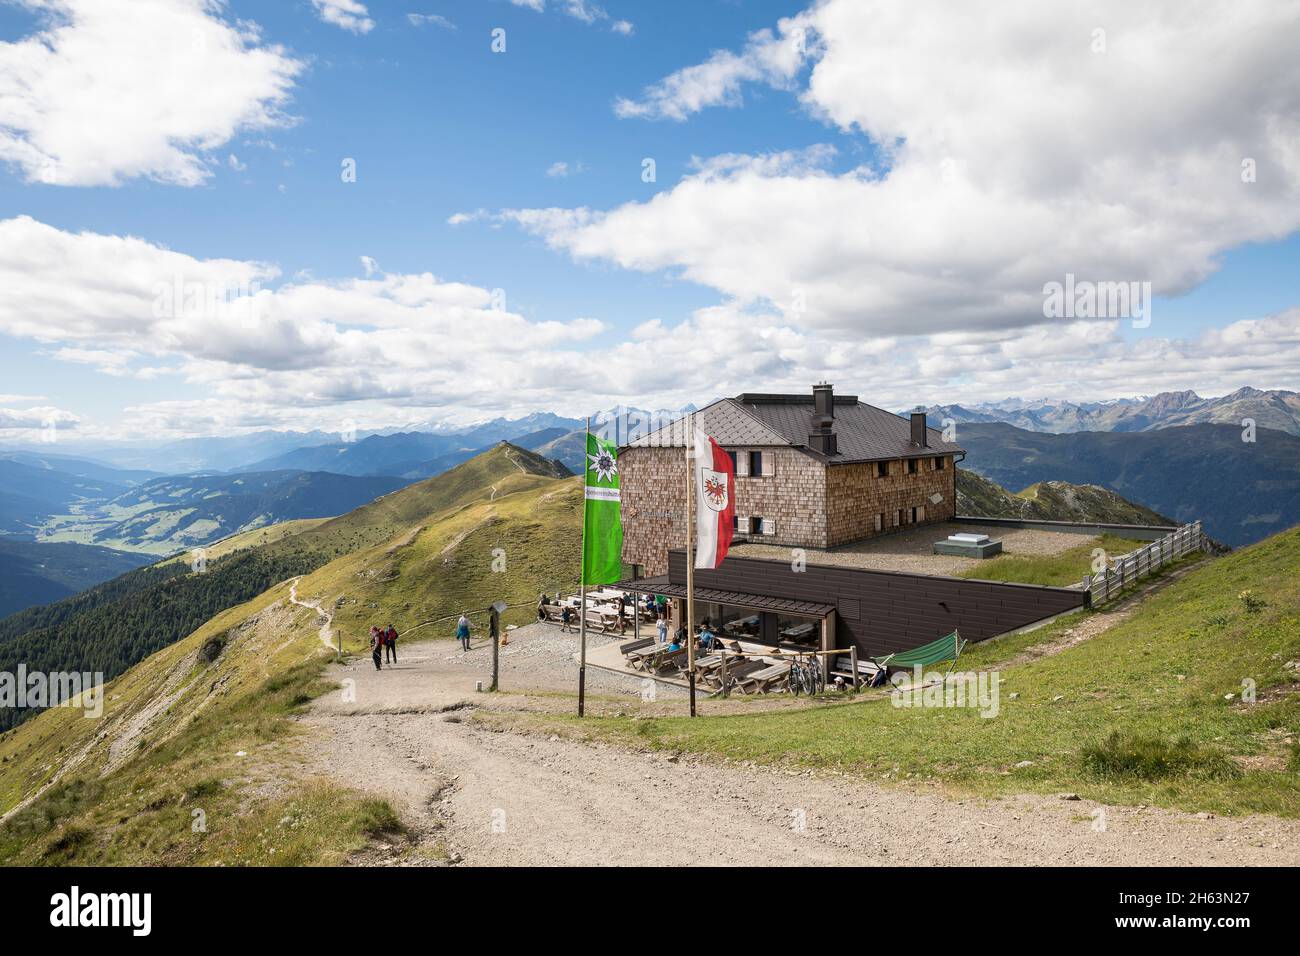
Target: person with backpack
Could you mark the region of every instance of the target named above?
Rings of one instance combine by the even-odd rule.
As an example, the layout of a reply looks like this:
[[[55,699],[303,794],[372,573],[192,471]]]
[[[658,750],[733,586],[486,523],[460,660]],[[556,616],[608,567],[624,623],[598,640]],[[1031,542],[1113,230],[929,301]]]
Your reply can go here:
[[[377,626],[372,625],[370,631],[370,644],[372,651],[372,659],[376,670],[382,670],[382,660],[384,640]]]
[[[464,611],[458,620],[457,625],[456,634],[457,638],[461,643],[463,651],[470,651],[470,636],[471,626],[468,617],[468,612]]]
[[[395,650],[398,634],[392,624],[390,623],[384,633],[384,644],[386,651],[386,660],[391,663],[397,663],[396,650]]]

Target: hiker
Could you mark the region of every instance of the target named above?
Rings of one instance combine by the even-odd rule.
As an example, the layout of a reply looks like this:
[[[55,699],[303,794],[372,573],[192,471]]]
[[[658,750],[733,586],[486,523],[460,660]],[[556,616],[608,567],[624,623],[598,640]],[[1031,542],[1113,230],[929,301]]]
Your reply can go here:
[[[561,633],[565,633],[570,629],[572,618],[572,609],[567,605],[563,605],[561,612]]]
[[[619,625],[619,632],[621,635],[625,633],[626,621],[625,615],[626,601],[624,596],[620,595],[616,601],[616,609]]]
[[[653,617],[658,615],[657,614],[655,599],[653,594],[647,594],[645,600],[645,609],[648,615]]]
[[[658,642],[662,644],[666,643],[668,638],[668,623],[666,618],[661,616],[657,621],[657,630]]]
[[[470,634],[471,626],[467,615],[468,611],[463,611],[457,623],[456,635],[462,646],[463,651],[470,651]]]
[[[702,624],[699,636],[699,644],[702,649],[706,651],[711,651],[715,641],[715,637],[711,630],[708,618]]]
[[[537,617],[539,621],[546,621],[546,608],[550,603],[548,596],[544,593],[542,593],[539,598],[537,609]]]
[[[382,658],[384,642],[377,626],[372,625],[370,631],[370,644],[372,651],[372,659],[376,670],[382,670]]]
[[[397,659],[395,650],[398,634],[390,622],[384,634],[384,643],[386,650],[386,660],[392,663],[396,663]]]

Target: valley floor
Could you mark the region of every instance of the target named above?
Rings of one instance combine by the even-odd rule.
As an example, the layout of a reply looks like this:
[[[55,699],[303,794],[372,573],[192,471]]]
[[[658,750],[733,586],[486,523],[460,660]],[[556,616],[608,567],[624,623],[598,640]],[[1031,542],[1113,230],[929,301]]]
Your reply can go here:
[[[1001,799],[953,798],[921,785],[875,783],[843,775],[778,769],[567,739],[512,719],[532,713],[566,713],[573,708],[575,639],[535,624],[512,632],[502,660],[502,694],[477,694],[474,682],[487,679],[491,652],[484,640],[466,655],[451,640],[399,645],[399,666],[376,673],[368,657],[332,667],[328,676],[345,686],[318,699],[304,722],[312,729],[311,772],[390,799],[412,831],[414,843],[394,842],[366,852],[354,862],[401,865],[448,861],[474,865],[864,865],[1300,865],[1300,821],[1264,816],[1225,818],[1140,807],[1113,807],[1055,796],[1019,796]],[[617,688],[597,673],[589,687],[591,713],[659,715],[683,711],[680,698],[643,703],[632,688]],[[803,706],[799,702],[774,699],[764,702],[702,702],[708,713]]]

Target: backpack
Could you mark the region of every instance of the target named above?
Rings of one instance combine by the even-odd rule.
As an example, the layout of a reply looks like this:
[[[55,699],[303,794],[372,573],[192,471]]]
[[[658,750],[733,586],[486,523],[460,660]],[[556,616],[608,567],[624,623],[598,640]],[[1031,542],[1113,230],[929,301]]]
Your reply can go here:
[[[389,646],[394,646],[398,636],[396,630],[390,626],[386,633],[384,635],[384,643]]]

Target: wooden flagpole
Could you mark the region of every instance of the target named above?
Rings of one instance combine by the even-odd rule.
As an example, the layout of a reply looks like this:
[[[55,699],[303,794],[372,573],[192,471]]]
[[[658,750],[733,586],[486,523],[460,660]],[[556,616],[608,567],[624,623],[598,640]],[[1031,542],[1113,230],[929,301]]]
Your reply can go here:
[[[693,550],[694,529],[693,524],[693,473],[695,468],[694,457],[694,412],[688,414],[685,443],[687,474],[686,488],[687,576],[687,632],[689,701],[690,717],[696,717],[696,697],[695,658],[694,652],[695,644],[693,578],[694,555]]]
[[[586,419],[586,434],[583,451],[584,465],[583,500],[582,504],[583,528],[580,564],[580,619],[579,623],[580,639],[580,657],[578,699],[578,716],[583,718],[585,711],[586,610],[585,592],[586,588],[585,575],[585,561],[586,557],[585,544],[587,493],[586,475],[591,466],[588,457],[590,429],[590,415]]]

